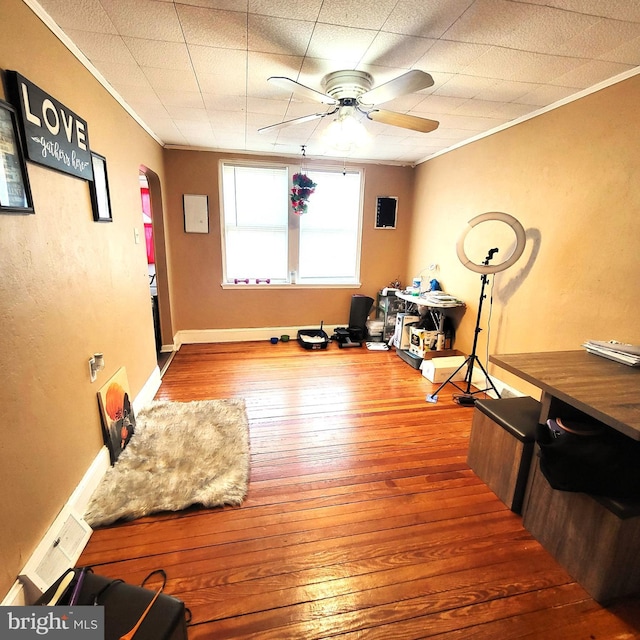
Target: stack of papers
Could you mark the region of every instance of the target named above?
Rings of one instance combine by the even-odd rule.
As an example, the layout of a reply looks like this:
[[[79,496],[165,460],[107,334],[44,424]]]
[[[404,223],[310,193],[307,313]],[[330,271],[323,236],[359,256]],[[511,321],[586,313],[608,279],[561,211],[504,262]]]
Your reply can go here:
[[[588,352],[631,366],[640,366],[640,346],[623,343],[614,340],[606,341],[602,341],[590,340],[582,345]]]
[[[420,296],[420,302],[437,307],[456,307],[465,304],[457,298],[442,291],[423,292]]]

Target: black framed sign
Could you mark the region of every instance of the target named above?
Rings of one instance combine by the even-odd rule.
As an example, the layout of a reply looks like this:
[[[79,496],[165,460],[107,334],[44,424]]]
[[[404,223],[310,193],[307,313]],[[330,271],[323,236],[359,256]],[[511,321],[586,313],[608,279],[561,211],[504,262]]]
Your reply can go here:
[[[112,222],[112,218],[108,180],[106,158],[99,154],[91,151],[91,157],[93,176],[93,181],[89,182],[90,191],[94,220],[98,222]]]
[[[35,163],[87,180],[92,180],[92,167],[87,123],[64,105],[16,71],[7,71],[7,87],[13,103],[20,111],[23,140],[27,159]]]
[[[16,121],[16,114],[14,108],[9,104],[0,99],[0,212],[19,213],[29,214],[34,212],[27,172],[21,148]]]
[[[391,196],[388,197],[380,196],[376,198],[376,214],[375,229],[396,229],[396,219],[398,198]]]

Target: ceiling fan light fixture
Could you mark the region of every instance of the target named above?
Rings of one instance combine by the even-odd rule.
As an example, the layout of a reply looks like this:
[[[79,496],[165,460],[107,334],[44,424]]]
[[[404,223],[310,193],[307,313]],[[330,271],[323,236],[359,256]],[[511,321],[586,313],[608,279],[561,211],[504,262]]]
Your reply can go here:
[[[343,107],[340,111],[338,117],[330,123],[326,130],[324,138],[326,143],[333,149],[337,151],[346,152],[361,148],[367,145],[369,141],[369,136],[364,126],[360,120],[355,117],[355,108],[351,107]]]

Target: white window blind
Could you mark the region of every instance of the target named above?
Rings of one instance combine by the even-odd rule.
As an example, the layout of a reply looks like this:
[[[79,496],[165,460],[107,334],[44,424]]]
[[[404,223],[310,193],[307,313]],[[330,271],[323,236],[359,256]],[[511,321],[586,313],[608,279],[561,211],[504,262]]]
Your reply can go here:
[[[318,186],[309,200],[307,213],[301,216],[300,225],[299,260],[298,278],[300,282],[354,282],[358,281],[359,261],[360,207],[360,174],[356,172],[347,172],[309,171],[308,174]]]
[[[288,203],[287,196],[288,172],[286,167],[276,168],[241,166],[225,164],[223,168],[223,194],[225,277],[227,282],[250,279],[269,279],[286,283],[288,276],[287,246],[288,242]]]

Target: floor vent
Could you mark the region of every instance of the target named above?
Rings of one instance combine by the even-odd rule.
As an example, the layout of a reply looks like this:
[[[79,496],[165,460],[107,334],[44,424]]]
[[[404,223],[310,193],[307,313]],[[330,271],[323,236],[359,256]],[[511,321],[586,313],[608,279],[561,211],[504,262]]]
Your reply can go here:
[[[92,531],[88,524],[75,512],[69,508],[65,508],[56,519],[30,559],[20,576],[30,597],[36,597],[44,592],[69,568],[74,566],[88,541]]]

